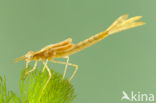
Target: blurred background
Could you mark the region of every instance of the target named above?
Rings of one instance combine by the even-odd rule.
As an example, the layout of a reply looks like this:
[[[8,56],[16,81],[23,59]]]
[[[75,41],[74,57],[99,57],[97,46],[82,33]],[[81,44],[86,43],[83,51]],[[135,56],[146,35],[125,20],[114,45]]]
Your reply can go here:
[[[24,61],[17,63],[14,62],[15,58],[22,56],[30,50],[37,51],[44,47],[44,46],[62,41],[70,37],[73,39],[73,43],[77,43],[95,34],[105,30],[116,18],[123,14],[129,14],[130,17],[135,16],[144,16],[141,20],[146,22],[146,25],[125,31],[111,36],[91,47],[85,50],[70,56],[70,62],[79,65],[79,69],[75,77],[72,81],[76,91],[77,97],[73,103],[121,103],[122,92],[123,90],[129,93],[132,91],[144,93],[152,93],[156,95],[156,47],[154,46],[156,43],[156,33],[155,29],[156,19],[155,21],[156,16],[155,12],[156,8],[156,0],[82,0],[18,0],[1,0],[0,3],[0,75],[3,76],[5,75],[7,80],[7,87],[15,92],[19,92],[18,83],[21,71],[25,68],[25,63]],[[61,73],[64,71],[64,65],[55,64],[49,63],[49,67]],[[69,78],[74,69],[69,66],[68,71],[67,78]],[[40,62],[39,68],[43,65]],[[31,65],[33,65],[32,61]]]

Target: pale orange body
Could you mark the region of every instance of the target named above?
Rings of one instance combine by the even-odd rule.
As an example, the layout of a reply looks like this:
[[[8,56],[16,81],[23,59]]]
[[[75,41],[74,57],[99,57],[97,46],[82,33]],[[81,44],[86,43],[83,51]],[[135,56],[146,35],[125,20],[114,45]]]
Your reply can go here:
[[[28,53],[28,55],[32,55],[32,59],[30,60],[41,60],[39,61],[48,60],[50,61],[56,58],[61,58],[67,56],[68,56],[83,49],[99,41],[104,38],[104,37],[108,35],[108,32],[105,32],[100,34],[106,34],[104,35],[97,35],[86,40],[77,44],[73,44],[72,41],[72,40],[73,39],[69,38],[66,40],[59,43],[54,44],[50,45],[49,45],[45,47],[39,51],[38,52],[34,52],[32,51]]]
[[[64,52],[68,52],[70,50],[74,48],[72,47],[76,46],[70,42],[73,40],[69,38],[69,39],[66,40],[62,42],[55,44],[50,45],[45,47],[39,51],[34,53],[33,56],[33,60],[42,60],[40,61],[45,60],[49,59],[48,60],[50,61],[55,58],[58,57],[59,54]]]
[[[97,34],[77,44],[73,44],[71,38],[69,38],[66,40],[59,43],[53,44],[54,45],[49,45],[45,47],[39,51],[35,52],[31,51],[26,54],[25,56],[18,58],[17,57],[17,61],[26,60],[27,64],[27,67],[29,62],[34,60],[36,62],[33,69],[27,72],[29,73],[36,69],[37,64],[37,60],[38,61],[42,61],[44,65],[49,73],[49,78],[45,86],[46,87],[51,77],[51,73],[47,65],[46,61],[50,61],[55,63],[66,64],[66,65],[63,77],[65,76],[66,70],[68,65],[74,66],[76,68],[73,74],[69,80],[71,80],[74,76],[75,75],[77,70],[78,70],[78,66],[74,64],[69,63],[69,55],[73,54],[82,50],[102,40],[106,37],[112,34],[125,30],[139,26],[143,25],[145,23],[143,22],[135,22],[138,20],[143,17],[139,16],[133,17],[129,19],[127,19],[128,15],[125,15],[121,16],[116,20],[115,21],[110,27],[103,32]],[[55,61],[52,59],[59,58],[63,58],[65,57],[67,58],[67,62]]]
[[[46,60],[50,60],[50,61],[56,58],[60,58],[71,55],[72,54],[82,50],[83,49],[88,47],[102,40],[109,35],[128,29],[139,26],[144,24],[144,22],[135,22],[141,18],[141,16],[137,16],[129,19],[127,19],[128,15],[124,15],[120,17],[107,29],[107,30],[89,38],[77,44],[74,44],[73,45],[71,37],[66,40],[59,43],[54,44],[50,45],[47,46],[40,50],[41,51],[35,52],[31,51],[26,54],[26,55],[19,59],[25,59],[29,61],[34,60],[39,60],[41,61]],[[32,58],[29,58],[30,57]]]

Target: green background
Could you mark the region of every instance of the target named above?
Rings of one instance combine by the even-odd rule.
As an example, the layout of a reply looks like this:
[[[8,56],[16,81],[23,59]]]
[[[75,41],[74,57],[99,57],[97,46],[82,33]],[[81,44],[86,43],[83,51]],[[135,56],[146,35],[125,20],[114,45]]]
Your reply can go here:
[[[156,95],[156,46],[155,48],[156,40],[156,28],[155,30],[156,18],[155,7],[156,1],[154,0],[1,0],[0,3],[0,75],[6,75],[8,88],[18,93],[18,82],[21,70],[25,68],[25,62],[14,63],[14,59],[23,55],[28,51],[31,50],[37,51],[49,44],[52,44],[66,39],[70,36],[73,40],[73,43],[77,43],[95,34],[104,30],[119,16],[123,14],[129,14],[130,17],[140,15],[144,17],[141,21],[145,21],[146,25],[116,34],[109,37],[97,44],[85,50],[70,56],[70,62],[79,65],[79,70],[72,82],[75,88],[77,96],[73,103],[121,103],[122,91],[131,92],[131,91],[145,93],[152,93]],[[55,64],[49,63],[49,66],[63,74],[64,65]],[[69,67],[67,77],[68,79],[73,71],[72,67]],[[39,68],[42,64],[40,62]]]

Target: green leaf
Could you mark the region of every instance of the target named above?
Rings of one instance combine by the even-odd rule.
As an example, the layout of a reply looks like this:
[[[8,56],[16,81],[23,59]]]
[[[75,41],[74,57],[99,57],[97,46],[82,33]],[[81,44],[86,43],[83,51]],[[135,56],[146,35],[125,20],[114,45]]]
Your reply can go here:
[[[16,94],[11,91],[7,91],[6,86],[6,79],[4,75],[4,81],[0,75],[0,103],[21,103],[20,100],[20,98],[16,96]]]
[[[43,72],[41,70],[37,70],[31,73],[27,76],[25,74],[27,70],[33,69],[31,67],[24,69],[21,74],[20,80],[19,81],[20,93],[20,97],[12,91],[7,91],[6,84],[6,79],[4,76],[4,81],[0,75],[0,103],[71,103],[74,99],[76,97],[73,86],[69,83],[67,79],[62,79],[62,75],[59,73],[55,72],[52,70],[51,69],[52,76],[47,86],[43,92],[43,88],[49,77],[49,75],[47,71]]]
[[[28,103],[71,103],[76,96],[74,93],[74,89],[72,85],[67,81],[69,80],[64,79],[63,81],[62,76],[62,75],[58,73],[51,70],[52,75],[51,79],[48,84],[46,88],[43,92],[43,96],[42,93],[42,91],[44,86],[47,81],[47,80],[49,77],[49,75],[47,71],[43,72],[41,70],[37,70],[34,72],[30,73],[30,74],[27,78],[23,79],[23,76],[25,75],[21,75],[21,79],[20,80],[21,82],[20,87],[23,87],[21,88],[20,88],[22,100],[24,101],[24,103],[30,102]],[[25,72],[25,71],[26,70],[22,71]],[[26,73],[21,73],[24,74]]]

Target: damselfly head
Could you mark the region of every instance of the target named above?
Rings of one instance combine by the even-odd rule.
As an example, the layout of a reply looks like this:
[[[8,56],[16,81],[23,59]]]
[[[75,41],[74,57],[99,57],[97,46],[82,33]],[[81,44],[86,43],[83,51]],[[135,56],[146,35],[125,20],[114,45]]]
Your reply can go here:
[[[31,51],[29,51],[29,52],[24,55],[24,56],[17,58],[16,57],[16,62],[23,61],[21,60],[31,61],[33,58],[35,52]]]
[[[28,60],[32,60],[35,52],[33,51],[29,51],[25,56],[26,58],[24,59]]]

